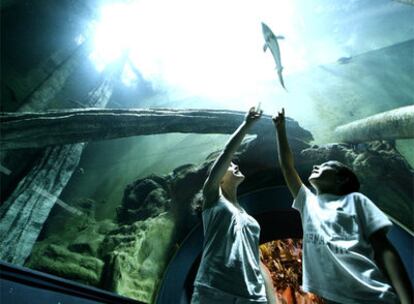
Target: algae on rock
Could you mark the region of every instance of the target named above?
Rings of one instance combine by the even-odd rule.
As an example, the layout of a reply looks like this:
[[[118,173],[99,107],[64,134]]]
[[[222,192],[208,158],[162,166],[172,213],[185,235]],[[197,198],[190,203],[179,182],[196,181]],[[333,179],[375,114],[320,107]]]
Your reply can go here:
[[[30,259],[25,266],[59,276],[64,278],[71,279],[78,282],[93,286],[99,286],[103,266],[103,262],[97,258],[86,256],[82,254],[72,252],[61,245],[43,243],[45,244],[37,244],[34,248]]]
[[[144,221],[138,221],[131,225],[123,226],[113,232],[104,240],[103,245],[104,250],[108,251],[106,259],[106,264],[104,276],[104,287],[121,295],[148,303],[152,302],[166,266],[171,255],[173,254],[175,246],[173,238],[175,223],[171,215],[166,212]]]

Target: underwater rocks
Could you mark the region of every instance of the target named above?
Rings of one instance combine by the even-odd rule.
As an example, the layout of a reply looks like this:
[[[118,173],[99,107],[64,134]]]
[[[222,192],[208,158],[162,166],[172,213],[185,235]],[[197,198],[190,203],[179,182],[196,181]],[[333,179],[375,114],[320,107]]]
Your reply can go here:
[[[361,192],[368,196],[378,207],[409,230],[414,232],[414,224],[412,216],[414,211],[412,202],[414,190],[414,171],[403,157],[399,153],[391,143],[384,141],[377,141],[355,146],[344,144],[333,144],[321,146],[314,146],[308,149],[302,150],[301,156],[314,164],[318,164],[330,160],[337,160],[342,162],[351,168],[357,175],[361,184]]]
[[[121,205],[117,210],[117,219],[119,223],[126,224],[130,224],[159,214],[168,210],[170,203],[166,190],[168,189],[167,182],[163,177],[151,176],[147,178],[137,180],[131,184],[128,185],[125,190]]]
[[[30,261],[25,266],[41,271],[42,271],[89,285],[94,286],[98,286],[100,283],[101,275],[104,263],[100,260],[95,258],[72,252],[67,249],[63,246],[54,244],[39,244],[33,249]]]
[[[121,206],[117,208],[117,221],[119,225],[129,225],[139,221],[143,221],[155,217],[164,212],[169,212],[174,218],[178,230],[182,230],[181,223],[185,226],[183,233],[186,233],[195,222],[194,214],[191,203],[195,195],[201,188],[205,180],[208,168],[213,160],[208,160],[200,165],[193,165],[189,164],[178,167],[169,174],[165,176],[160,176],[152,175],[143,179],[139,179],[130,184],[126,187],[122,201]]]
[[[73,217],[60,222],[65,228],[61,232],[49,235],[36,243],[25,266],[38,270],[82,283],[109,290],[128,297],[148,303],[152,302],[154,296],[169,258],[175,251],[175,220],[171,214],[164,212],[154,214],[142,220],[135,220],[132,224],[118,223],[107,220],[97,222],[85,211],[82,216]],[[161,189],[157,188],[151,191],[142,199],[145,201]],[[86,205],[93,210],[93,201],[84,200],[80,205]],[[49,233],[53,233],[53,227],[49,227]],[[150,190],[146,186],[139,189]],[[151,184],[145,181],[145,185]]]
[[[105,226],[106,220],[97,222],[95,217],[96,209],[102,205],[102,202],[100,203],[88,198],[79,198],[61,205],[57,204],[54,207],[51,211],[48,218],[43,227],[37,241],[41,241],[49,235],[54,234],[56,230],[61,231],[62,227],[66,227],[63,233],[72,233],[73,236],[79,236],[85,229],[89,229],[91,226],[94,227],[100,231],[105,231],[107,230],[102,228]],[[70,237],[71,243],[74,238]]]
[[[72,202],[70,206],[76,210],[76,213],[67,212],[59,206],[55,206],[44,226],[24,266],[39,270],[48,273],[53,274],[79,282],[99,287],[101,283],[101,275],[104,264],[102,257],[99,254],[99,250],[106,236],[112,231],[119,227],[109,219],[100,221],[96,221],[95,216],[95,211],[97,207],[97,203],[90,199],[83,198]],[[54,262],[49,261],[54,258]],[[78,262],[78,268],[75,267]]]
[[[98,256],[98,251],[103,241],[105,236],[97,231],[98,225],[91,225],[82,231],[82,233],[76,237],[74,241],[69,244],[68,249],[73,252],[78,253],[85,254],[89,256],[96,257]]]
[[[97,222],[92,218],[84,216],[73,217],[64,221],[61,217],[60,225],[63,230],[51,235],[36,242],[27,261],[24,266],[58,276],[101,288],[101,280],[104,263],[102,256],[99,255],[101,246],[106,236],[119,227],[109,220]],[[60,223],[55,222],[55,226]]]
[[[101,248],[101,253],[104,257],[105,263],[105,267],[102,278],[102,287],[124,296],[148,303],[153,303],[156,291],[160,282],[165,268],[176,247],[173,236],[175,226],[175,222],[171,216],[167,213],[162,213],[155,217],[129,225],[122,226],[118,229],[111,232],[104,241]]]

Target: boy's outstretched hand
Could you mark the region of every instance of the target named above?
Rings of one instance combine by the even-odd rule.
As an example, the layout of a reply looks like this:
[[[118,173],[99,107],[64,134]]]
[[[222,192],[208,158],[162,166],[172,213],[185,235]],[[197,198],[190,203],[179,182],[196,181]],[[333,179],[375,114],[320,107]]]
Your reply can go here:
[[[282,128],[285,126],[285,112],[283,107],[282,110],[282,111],[277,113],[277,115],[274,115],[272,118],[272,120],[274,124],[277,129]]]
[[[248,123],[250,124],[258,120],[261,116],[263,111],[261,110],[257,111],[255,107],[251,107],[247,114],[246,113],[245,119],[246,123]]]

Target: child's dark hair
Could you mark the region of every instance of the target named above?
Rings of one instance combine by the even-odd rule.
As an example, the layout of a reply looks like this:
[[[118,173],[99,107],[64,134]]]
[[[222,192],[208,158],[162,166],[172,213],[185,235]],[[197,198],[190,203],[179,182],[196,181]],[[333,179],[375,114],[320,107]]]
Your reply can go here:
[[[341,186],[339,190],[341,195],[345,195],[350,193],[359,191],[360,185],[360,183],[357,176],[356,175],[349,167],[342,163],[338,161],[330,161],[331,165],[337,170],[337,176],[341,179],[345,180],[345,182],[341,184]]]

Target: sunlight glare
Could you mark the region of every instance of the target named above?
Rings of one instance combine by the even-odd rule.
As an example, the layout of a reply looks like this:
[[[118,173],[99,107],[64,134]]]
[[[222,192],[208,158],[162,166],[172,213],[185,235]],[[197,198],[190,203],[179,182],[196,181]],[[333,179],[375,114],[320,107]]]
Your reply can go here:
[[[100,18],[95,25],[94,42],[95,48],[90,57],[99,71],[106,65],[120,57],[124,51],[128,50],[130,60],[146,80],[165,88],[176,87],[182,88],[190,94],[218,98],[228,98],[245,93],[249,95],[264,81],[277,81],[274,60],[269,52],[263,53],[264,41],[261,28],[261,21],[267,22],[276,35],[283,35],[287,38],[279,42],[282,52],[282,60],[285,76],[306,66],[303,49],[297,46],[301,43],[295,38],[297,34],[293,26],[295,20],[293,3],[281,0],[278,5],[270,0],[255,2],[244,0],[211,1],[187,0],[168,1],[164,0],[142,0],[108,4],[102,8]],[[124,82],[132,83],[127,77],[134,77],[133,71],[124,72]]]

